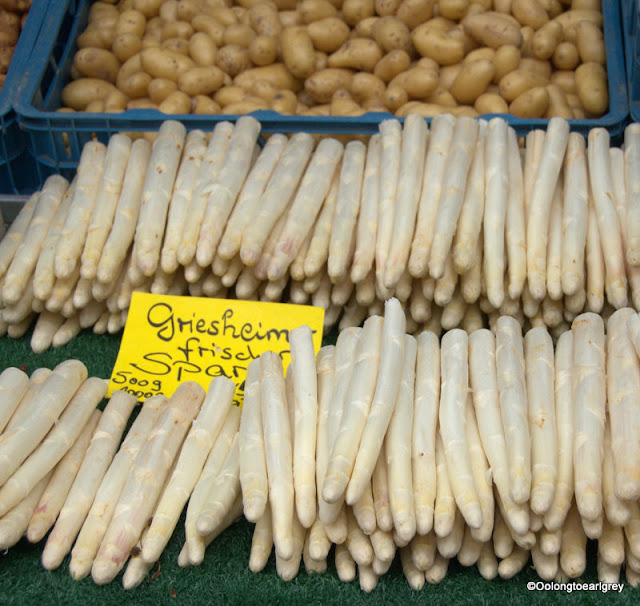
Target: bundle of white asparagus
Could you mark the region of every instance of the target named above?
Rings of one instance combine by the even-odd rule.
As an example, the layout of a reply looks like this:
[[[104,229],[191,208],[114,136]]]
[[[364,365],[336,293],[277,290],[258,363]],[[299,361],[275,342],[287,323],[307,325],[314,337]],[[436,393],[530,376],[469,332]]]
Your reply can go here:
[[[430,123],[412,114],[403,125],[396,119],[382,121],[377,135],[344,143],[330,137],[316,139],[305,133],[271,135],[263,147],[258,146],[260,124],[250,116],[217,124],[210,136],[198,129],[188,133],[178,121],[164,122],[153,144],[118,134],[107,143],[86,143],[72,184],[54,175],[33,195],[0,243],[1,332],[22,336],[39,313],[32,341],[34,352],[66,343],[83,328],[93,326],[95,333],[116,332],[123,326],[133,291],[303,303],[325,307],[325,328],[359,326],[367,316],[381,314],[383,301],[394,295],[404,304],[409,332],[417,335],[426,325],[437,332],[460,326],[469,332],[504,315],[514,316],[525,328],[545,325],[560,335],[582,311],[607,313],[631,303],[640,310],[640,123],[627,126],[623,149],[610,147],[607,131],[593,128],[587,142],[561,118],[550,119],[547,131],[530,131],[521,150],[515,132],[499,117],[488,122],[442,114]]]

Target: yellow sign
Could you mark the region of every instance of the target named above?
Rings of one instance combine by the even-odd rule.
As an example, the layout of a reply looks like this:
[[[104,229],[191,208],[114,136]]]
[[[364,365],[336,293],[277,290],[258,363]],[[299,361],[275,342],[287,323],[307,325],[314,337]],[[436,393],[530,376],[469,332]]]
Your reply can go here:
[[[132,299],[118,356],[111,376],[108,395],[117,390],[124,390],[135,395],[140,401],[159,393],[170,396],[182,381],[194,380],[207,389],[212,378],[223,375],[233,380],[238,387],[234,403],[242,405],[245,375],[249,362],[266,351],[274,351],[282,356],[285,369],[290,360],[288,331],[305,324],[311,328],[316,353],[321,346],[324,312],[323,308],[297,305],[222,299],[187,297],[134,293]]]

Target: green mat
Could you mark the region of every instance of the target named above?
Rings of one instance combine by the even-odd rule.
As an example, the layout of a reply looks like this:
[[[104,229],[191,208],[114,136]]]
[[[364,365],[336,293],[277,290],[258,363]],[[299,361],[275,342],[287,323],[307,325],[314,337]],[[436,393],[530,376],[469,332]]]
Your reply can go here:
[[[337,577],[331,552],[328,571],[322,575],[307,575],[302,566],[298,577],[287,584],[276,576],[274,555],[263,572],[254,575],[247,567],[253,526],[243,520],[224,532],[207,550],[202,566],[182,569],[177,566],[177,557],[184,539],[184,522],[180,523],[161,559],[141,586],[128,592],[121,588],[121,575],[107,587],[96,586],[89,578],[75,583],[68,573],[68,556],[57,571],[44,571],[39,560],[45,542],[31,546],[25,539],[0,557],[0,604],[20,605],[37,603],[79,605],[186,603],[199,604],[345,604],[425,604],[496,604],[639,604],[640,592],[626,586],[621,594],[603,593],[599,591],[529,591],[526,583],[540,580],[529,566],[512,580],[484,581],[475,567],[465,569],[456,562],[452,563],[444,581],[437,586],[426,585],[421,592],[412,591],[403,577],[398,559],[369,596],[361,591],[357,579],[349,584],[342,584]],[[0,367],[26,365],[29,373],[40,366],[52,367],[64,359],[77,358],[85,363],[91,375],[107,378],[116,359],[120,336],[98,336],[86,331],[65,347],[38,355],[32,353],[29,346],[30,333],[20,340],[0,338]],[[579,581],[596,583],[596,543],[589,543],[587,572]]]

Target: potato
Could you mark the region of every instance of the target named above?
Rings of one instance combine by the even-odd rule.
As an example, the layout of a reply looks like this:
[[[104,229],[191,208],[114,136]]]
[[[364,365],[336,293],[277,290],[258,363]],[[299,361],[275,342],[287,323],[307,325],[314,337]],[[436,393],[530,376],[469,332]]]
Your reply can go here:
[[[300,4],[298,9],[303,24],[307,24],[328,18],[337,16],[337,12],[336,7],[327,0],[303,0]]]
[[[140,53],[142,68],[154,78],[167,78],[177,82],[179,75],[195,66],[195,63],[188,57],[179,53],[165,49],[155,48],[147,48]]]
[[[172,38],[180,38],[188,40],[194,32],[194,29],[189,22],[182,21],[176,21],[171,23],[167,23],[162,29],[162,40],[166,40]]]
[[[462,68],[453,82],[451,86],[450,91],[454,98],[461,104],[473,104],[480,95],[483,94],[493,78],[495,73],[495,67],[492,60],[485,58],[481,58],[476,60],[464,63]]]
[[[464,117],[477,118],[479,114],[472,106],[464,106],[458,106],[454,108],[445,108],[445,112],[446,111],[456,117]]]
[[[158,110],[166,114],[189,114],[191,111],[191,97],[180,91],[174,91],[167,96],[158,106]]]
[[[429,31],[426,23],[414,29],[412,33],[412,40],[415,47],[419,54],[424,57],[429,57],[433,59],[440,65],[450,65],[458,63],[464,58],[464,44],[459,40],[454,39],[442,31],[434,30]]]
[[[410,99],[423,99],[431,95],[438,87],[439,83],[438,72],[429,68],[419,67],[414,67],[404,73],[397,76],[389,85],[390,87],[395,83],[397,79],[400,79],[400,84],[406,91]]]
[[[138,10],[140,12],[148,19],[155,16],[159,14],[160,7],[164,0],[133,0],[132,6],[134,10]]]
[[[396,12],[400,4],[400,0],[375,0],[374,5],[376,14],[381,17],[394,15]]]
[[[473,50],[465,55],[463,62],[466,63],[472,62],[479,59],[488,59],[495,62],[496,51],[494,49],[487,47],[481,47]],[[514,48],[512,47],[502,47],[505,48]]]
[[[535,31],[529,26],[523,26],[520,30],[522,37],[522,43],[520,47],[521,57],[533,57],[534,55],[532,47],[533,37],[535,35]]]
[[[335,93],[331,101],[330,108],[330,115],[335,116],[358,116],[363,114],[366,111],[362,108],[354,101],[346,90],[340,90]]]
[[[462,42],[465,54],[465,55],[474,50],[480,48],[480,45],[470,36],[466,33],[462,25],[456,25],[448,30],[447,34],[450,37],[461,42]]]
[[[191,23],[195,31],[206,33],[214,42],[218,46],[222,45],[224,34],[225,26],[214,18],[207,15],[201,15],[194,18]]]
[[[540,3],[536,0],[512,0],[511,10],[513,15],[521,25],[527,25],[531,27],[536,31],[549,21],[549,17],[546,11]]]
[[[126,34],[132,34],[140,38],[144,35],[146,24],[146,20],[143,14],[135,10],[127,10],[120,13],[116,26],[117,35]]]
[[[129,100],[126,95],[119,90],[115,90],[110,92],[109,92],[103,101],[104,105],[104,111],[109,113],[113,112],[115,113],[124,111],[126,108]]]
[[[520,118],[527,119],[543,118],[546,112],[549,104],[549,96],[545,87],[534,87],[520,94],[516,99],[512,101],[509,107],[509,112]]]
[[[395,49],[405,50],[407,53],[411,52],[411,39],[409,30],[405,24],[394,16],[381,17],[376,23],[374,27],[374,38],[377,43],[385,53]]]
[[[118,75],[117,83],[118,89],[124,93],[129,99],[133,99],[147,97],[148,86],[152,79],[150,75],[142,71],[129,74],[121,79]]]
[[[297,10],[289,10],[285,11],[281,11],[278,13],[278,17],[283,28],[286,27],[302,24],[302,20],[300,14]]]
[[[457,102],[453,96],[449,91],[438,85],[435,91],[429,95],[425,98],[425,102],[440,105],[446,107],[457,107]]]
[[[215,92],[223,85],[224,79],[224,73],[218,68],[214,66],[199,66],[182,73],[179,77],[177,82],[179,90],[190,96],[203,95],[209,95]]]
[[[336,90],[343,89],[348,89],[353,71],[346,69],[332,68],[328,68],[317,72],[305,80],[304,87],[313,100],[318,103],[329,103]],[[289,87],[280,87],[284,89]]]
[[[271,99],[269,103],[270,108],[275,111],[282,114],[295,114],[298,103],[295,95],[292,91],[286,90],[284,91],[278,91]]]
[[[270,81],[274,86],[280,90],[290,90],[297,92],[302,89],[302,82],[294,77],[286,68],[285,64],[279,63],[275,63],[268,66],[252,68],[241,73],[234,78],[234,84],[235,84],[249,91],[252,83],[255,79],[264,79]]]
[[[580,58],[583,63],[595,62],[606,65],[606,50],[603,32],[599,27],[592,22],[584,20],[578,23],[576,27],[576,45]]]
[[[295,77],[303,79],[311,75],[315,70],[315,65],[316,59],[313,44],[304,27],[299,26],[284,29],[280,38],[280,45],[282,58],[284,63],[287,68]]]
[[[269,107],[261,100],[257,101],[254,99],[245,99],[241,101],[224,107],[225,113],[234,115],[248,114],[257,111],[269,109]]]
[[[112,51],[116,58],[121,62],[128,60],[129,58],[142,50],[142,39],[135,34],[126,32],[117,35],[114,39],[112,46]]]
[[[411,60],[407,52],[400,50],[393,50],[380,59],[374,68],[374,75],[379,78],[384,82],[389,82],[398,74],[408,69],[411,62]]]
[[[217,46],[209,36],[203,32],[196,32],[190,37],[188,48],[189,55],[193,60],[196,65],[205,66],[214,65],[217,51]]]
[[[435,104],[419,102],[420,101],[410,101],[397,108],[394,114],[398,117],[405,117],[411,114],[416,114],[426,118],[430,118],[443,113],[450,113],[452,108],[445,107]]]
[[[474,104],[475,110],[480,114],[500,114],[509,112],[509,108],[505,100],[500,95],[491,93],[484,93],[477,98]]]
[[[247,48],[249,47],[251,42],[256,36],[255,32],[249,25],[239,24],[235,24],[226,28],[223,38],[223,45],[229,45],[233,44]]]
[[[276,38],[280,35],[282,28],[277,12],[271,4],[266,2],[260,2],[249,9],[248,14],[249,20],[249,24],[258,35],[270,36]]]
[[[460,20],[465,16],[470,4],[469,0],[439,0],[438,7],[440,15],[448,19],[455,20]]]
[[[376,25],[380,18],[381,17],[376,16],[372,16],[362,20],[350,31],[349,36],[351,38],[361,37],[373,39],[375,38],[375,29]]]
[[[87,113],[104,113],[105,109],[104,101],[100,99],[92,101],[88,104],[84,110]]]
[[[115,26],[114,28],[95,29],[87,30],[79,35],[76,41],[78,49],[87,48],[102,48],[107,50],[111,50],[116,34]]]
[[[233,103],[237,103],[246,97],[246,91],[241,87],[234,85],[226,86],[218,90],[213,97],[213,100],[223,108],[228,105]]]
[[[231,76],[235,76],[251,67],[251,61],[247,49],[237,45],[227,45],[221,47],[216,54],[216,65]]]
[[[450,90],[452,84],[459,72],[462,68],[462,64],[458,63],[453,65],[445,66],[440,69],[439,74],[440,85],[446,90]]]
[[[382,57],[382,51],[375,41],[364,38],[357,38],[346,41],[339,49],[330,55],[328,61],[331,68],[349,68],[361,71],[373,71],[374,67]]]
[[[520,51],[517,47],[510,45],[505,45],[496,50],[494,58],[495,72],[493,80],[494,84],[498,84],[502,77],[518,68],[521,58]]]
[[[349,87],[349,91],[360,104],[363,104],[371,98],[382,99],[386,88],[385,82],[376,76],[366,72],[357,72],[352,78]]]
[[[114,18],[117,20],[119,13],[118,9],[111,4],[99,1],[93,3],[89,9],[88,20],[89,23],[100,22],[108,18]],[[7,9],[4,6],[2,10]]]
[[[11,12],[15,13],[19,13],[29,11],[32,4],[32,0],[0,0],[0,6],[5,9]]]
[[[100,100],[104,99],[108,93],[119,90],[112,84],[104,80],[96,78],[82,78],[68,83],[63,89],[61,95],[61,103],[65,106],[82,112],[91,101]]]
[[[0,75],[6,75],[9,69],[9,67],[15,51],[15,47],[11,46],[6,47],[0,47]]]
[[[573,9],[558,15],[555,19],[563,28],[564,39],[575,44],[577,40],[577,33],[576,29],[578,24],[583,20],[587,20],[592,22],[599,27],[602,27],[603,19],[603,14],[599,11],[584,9]]]
[[[179,3],[178,0],[165,0],[161,6],[159,12],[159,16],[165,23],[174,22],[181,19],[178,15],[178,7]],[[185,19],[189,21],[191,19]]]
[[[147,95],[154,103],[159,104],[167,98],[169,94],[170,94],[178,89],[178,85],[175,81],[164,78],[155,78],[150,81],[147,90]]]
[[[552,66],[548,61],[544,61],[536,59],[528,58],[523,58],[519,65],[519,69],[529,71],[539,75],[547,79],[547,81],[550,77],[552,72]]]
[[[239,22],[235,12],[230,8],[221,4],[208,12],[208,15],[225,27]],[[202,17],[198,16],[191,20],[195,29],[198,29],[193,21]],[[273,10],[272,6],[271,10]]]
[[[580,59],[578,51],[575,45],[570,42],[561,42],[556,48],[552,57],[552,62],[555,68],[559,70],[574,70],[580,62]]]
[[[120,63],[114,54],[107,50],[99,48],[82,48],[75,54],[73,64],[75,69],[84,76],[91,78],[99,78],[115,84],[120,67]]]
[[[581,64],[575,71],[575,77],[576,91],[582,105],[587,112],[596,116],[604,114],[608,107],[609,101],[607,79],[607,74],[605,69],[600,63],[594,62],[590,62]]]
[[[212,115],[221,113],[221,107],[212,99],[205,95],[197,95],[191,99],[191,114],[207,114]]]
[[[562,26],[556,21],[550,21],[534,33],[531,43],[531,48],[533,53],[536,58],[544,60],[550,59],[558,46],[562,41],[563,33]]]
[[[315,21],[309,24],[307,28],[307,32],[315,48],[320,51],[327,53],[332,53],[345,43],[349,36],[350,31],[348,26],[340,19],[336,17],[329,17],[327,18]]]
[[[564,9],[560,1],[558,0],[537,0],[547,12],[551,20],[561,13]]]
[[[149,98],[143,97],[144,98],[131,99],[127,104],[127,110],[142,109],[158,109],[156,104]]]
[[[411,31],[431,18],[433,14],[434,5],[436,4],[435,0],[403,0],[398,8],[396,15]]]
[[[553,73],[550,79],[550,83],[556,84],[567,94],[577,94],[576,80],[574,71],[562,71],[558,70]]]
[[[343,18],[348,25],[355,26],[360,21],[375,14],[375,9],[374,0],[344,0],[342,7]]]
[[[478,42],[496,49],[504,45],[512,45],[519,48],[522,43],[522,35],[519,28],[511,21],[502,14],[494,12],[487,12],[470,16],[464,19],[463,24],[466,32]]]
[[[394,112],[406,104],[409,100],[408,94],[404,87],[398,84],[388,87],[383,98],[384,105]]]
[[[248,50],[250,59],[254,65],[261,66],[269,65],[276,60],[278,52],[278,43],[276,39],[272,37],[263,35],[258,35],[251,43]]]
[[[549,104],[545,116],[546,118],[557,117],[561,117],[567,119],[573,119],[573,112],[562,89],[556,85],[550,84],[546,87],[549,98]]]
[[[168,38],[162,42],[160,47],[164,49],[170,50],[181,54],[186,56],[189,55],[189,41],[182,38]]]
[[[548,83],[547,79],[533,72],[521,69],[517,69],[509,73],[502,78],[499,84],[500,94],[509,104],[526,91],[535,87],[544,87]]]

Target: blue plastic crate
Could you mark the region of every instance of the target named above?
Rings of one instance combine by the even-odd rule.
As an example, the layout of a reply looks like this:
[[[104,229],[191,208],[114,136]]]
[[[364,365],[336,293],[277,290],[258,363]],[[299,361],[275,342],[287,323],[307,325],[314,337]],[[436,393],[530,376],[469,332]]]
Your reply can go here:
[[[41,180],[56,172],[69,176],[77,164],[82,147],[89,139],[97,139],[104,142],[115,132],[156,130],[162,121],[171,118],[181,120],[188,129],[200,128],[210,130],[219,120],[235,120],[239,116],[219,115],[191,115],[169,116],[154,110],[131,110],[117,114],[86,113],[82,112],[62,113],[54,111],[60,107],[61,91],[68,81],[78,36],[85,29],[91,0],[51,0],[49,9],[34,51],[34,58],[29,67],[15,104],[21,125],[28,133]],[[599,119],[572,120],[572,129],[586,134],[591,127],[605,126],[613,137],[621,133],[628,115],[628,105],[619,9],[618,2],[603,2],[605,40],[607,45],[610,103],[609,112]],[[392,116],[386,113],[370,113],[357,117],[322,117],[284,116],[271,111],[259,111],[252,114],[262,122],[263,132],[372,133],[377,131],[380,121]],[[547,120],[522,120],[509,115],[506,120],[522,135],[534,128],[545,128]]]
[[[624,34],[624,47],[630,111],[630,117],[632,121],[636,122],[640,121],[640,37],[637,35],[639,23],[638,7],[637,0],[620,0],[621,8],[621,19],[623,24]]]
[[[20,129],[17,118],[12,106],[15,93],[21,78],[29,61],[44,18],[45,11],[32,10],[29,14],[15,50],[0,96],[0,193],[7,194],[24,194],[31,193],[39,188],[39,182],[34,164],[30,159],[27,149],[28,138],[25,133]]]

